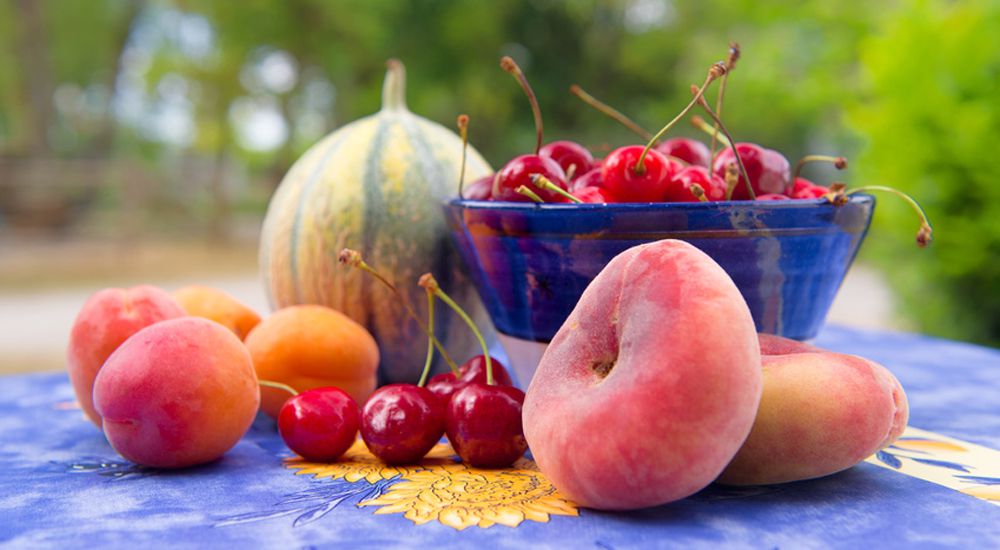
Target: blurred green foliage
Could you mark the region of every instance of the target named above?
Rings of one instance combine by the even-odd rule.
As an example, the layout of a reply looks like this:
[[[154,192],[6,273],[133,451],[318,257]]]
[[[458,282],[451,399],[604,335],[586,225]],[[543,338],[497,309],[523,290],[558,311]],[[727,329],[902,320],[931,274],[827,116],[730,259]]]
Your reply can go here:
[[[710,63],[725,58],[730,40],[742,44],[743,56],[728,84],[724,118],[736,138],[781,150],[793,161],[807,153],[845,154],[853,160],[846,174],[812,165],[807,175],[823,183],[839,178],[854,186],[872,182],[900,187],[921,198],[936,225],[936,243],[923,252],[909,245],[919,222],[892,197],[880,198],[875,227],[862,254],[885,267],[917,327],[925,332],[998,345],[1000,341],[1000,224],[1000,204],[988,160],[1000,134],[1000,4],[996,0],[871,2],[863,0],[764,3],[747,0],[451,0],[367,0],[243,0],[237,3],[208,0],[0,0],[0,155],[108,156],[169,167],[178,156],[195,156],[220,166],[236,163],[251,180],[275,184],[295,159],[325,132],[378,109],[385,59],[399,57],[408,67],[408,103],[412,111],[451,127],[460,112],[471,115],[471,142],[496,166],[534,146],[531,112],[517,84],[497,66],[501,55],[511,55],[521,64],[541,101],[547,139],[572,138],[599,150],[637,141],[636,137],[568,94],[574,82],[654,131],[689,101],[688,85],[701,82]],[[240,126],[262,107],[278,114],[288,135],[263,148],[249,144]],[[275,55],[292,63],[292,81],[266,83],[259,72]],[[58,104],[48,120],[32,101],[31,83],[43,87],[47,79]],[[171,138],[162,124],[171,105],[190,118],[191,128]],[[257,203],[268,189],[232,198],[236,211]],[[219,184],[206,172],[204,187]],[[699,136],[685,126],[674,133]]]
[[[879,261],[902,298],[902,305],[924,331],[954,338],[1000,345],[1000,187],[993,161],[1000,150],[1000,3],[982,0],[957,3],[916,2],[909,10],[884,18],[883,33],[862,42],[863,84],[850,112],[851,126],[866,139],[865,153],[857,164],[864,181],[895,186],[920,199],[935,226],[935,243],[919,254],[908,247],[919,222],[909,208],[892,197],[881,198],[875,222],[877,237],[868,243],[868,257]]]

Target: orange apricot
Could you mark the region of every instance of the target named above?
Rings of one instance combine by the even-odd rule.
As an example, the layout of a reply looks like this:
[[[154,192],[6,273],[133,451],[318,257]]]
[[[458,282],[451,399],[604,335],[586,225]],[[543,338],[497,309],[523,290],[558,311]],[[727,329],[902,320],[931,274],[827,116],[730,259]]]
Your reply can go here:
[[[172,295],[174,299],[190,316],[206,318],[217,322],[233,331],[241,340],[245,340],[246,336],[261,320],[260,316],[250,308],[226,292],[215,288],[199,285],[189,285],[174,291]]]
[[[283,383],[300,392],[324,386],[335,386],[346,392],[362,406],[376,386],[376,372],[380,357],[378,348],[372,335],[362,326],[336,310],[318,305],[297,305],[278,310],[252,330],[245,340],[260,380]],[[276,419],[280,408],[291,395],[280,389],[261,387],[261,409]]]

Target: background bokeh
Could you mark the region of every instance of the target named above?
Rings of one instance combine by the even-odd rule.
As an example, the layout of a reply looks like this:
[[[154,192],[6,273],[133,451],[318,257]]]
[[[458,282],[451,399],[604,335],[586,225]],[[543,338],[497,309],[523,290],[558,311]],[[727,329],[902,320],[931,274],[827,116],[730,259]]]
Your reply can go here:
[[[0,289],[9,296],[40,288],[96,287],[181,274],[222,278],[253,265],[257,232],[270,194],[295,158],[331,129],[378,109],[385,59],[398,56],[408,68],[408,103],[413,111],[450,126],[460,112],[471,116],[471,141],[496,166],[534,146],[531,112],[519,88],[497,65],[502,54],[519,61],[541,100],[547,139],[571,138],[600,151],[638,139],[578,101],[566,91],[575,82],[654,131],[686,104],[689,84],[700,83],[710,62],[724,58],[731,39],[742,44],[743,56],[728,85],[724,118],[736,137],[783,151],[793,162],[805,153],[846,154],[852,161],[846,173],[816,166],[807,170],[816,181],[892,185],[920,199],[935,225],[935,244],[921,251],[912,242],[920,222],[902,200],[881,195],[874,228],[862,252],[861,265],[877,269],[895,297],[895,326],[957,339],[1000,346],[1000,194],[994,160],[1000,150],[1000,4],[997,0],[773,3],[715,0],[347,1],[311,0],[221,2],[206,0],[0,0]],[[6,305],[29,317],[31,300]],[[676,134],[698,135],[687,125]]]

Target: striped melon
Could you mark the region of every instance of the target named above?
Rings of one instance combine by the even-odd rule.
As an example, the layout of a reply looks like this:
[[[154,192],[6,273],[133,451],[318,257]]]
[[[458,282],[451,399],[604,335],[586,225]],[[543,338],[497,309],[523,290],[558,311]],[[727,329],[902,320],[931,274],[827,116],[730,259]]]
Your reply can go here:
[[[360,250],[366,261],[394,283],[420,312],[426,302],[424,291],[415,284],[423,272],[433,272],[443,288],[473,313],[483,328],[490,327],[474,289],[462,272],[461,261],[452,247],[441,206],[445,200],[456,195],[462,151],[460,137],[442,126],[411,113],[405,105],[405,70],[399,61],[390,61],[382,93],[382,110],[342,127],[315,144],[291,167],[272,198],[263,225],[260,246],[260,266],[272,309],[309,302],[334,307],[368,328],[378,342],[381,354],[380,382],[417,381],[426,351],[426,337],[391,294],[366,273],[338,264],[338,252],[345,247]],[[474,354],[475,342],[466,326],[444,311],[439,315],[437,333],[457,362]],[[493,172],[485,160],[470,146],[467,159],[466,181],[472,181]]]

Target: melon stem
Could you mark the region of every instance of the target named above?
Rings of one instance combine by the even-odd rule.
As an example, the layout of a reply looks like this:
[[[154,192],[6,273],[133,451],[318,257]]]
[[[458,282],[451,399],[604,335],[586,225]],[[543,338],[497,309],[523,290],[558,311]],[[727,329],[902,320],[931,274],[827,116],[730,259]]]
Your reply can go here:
[[[386,62],[387,70],[382,89],[382,110],[407,110],[405,94],[406,88],[406,72],[403,63],[396,59],[390,59]]]

